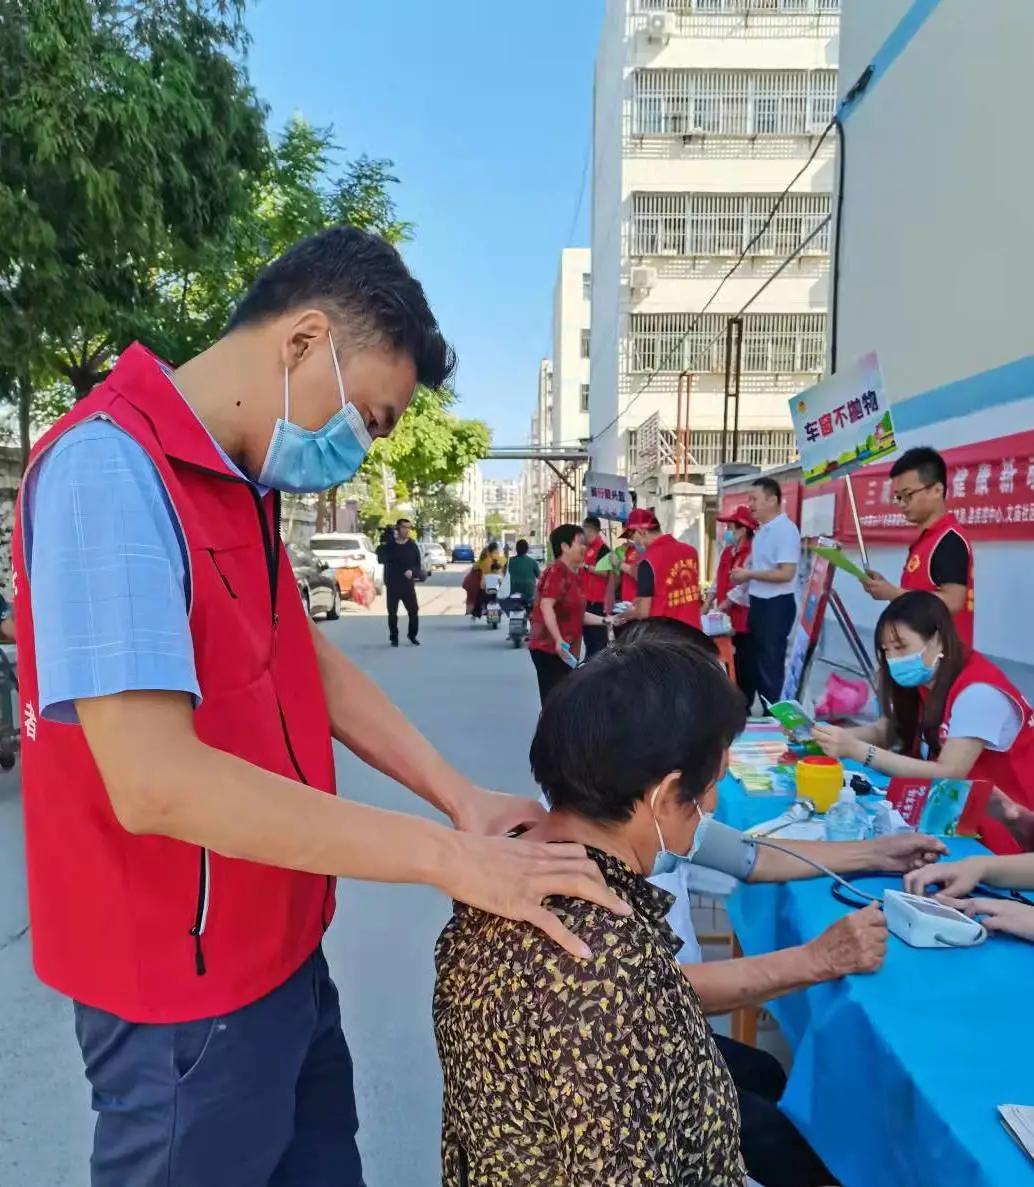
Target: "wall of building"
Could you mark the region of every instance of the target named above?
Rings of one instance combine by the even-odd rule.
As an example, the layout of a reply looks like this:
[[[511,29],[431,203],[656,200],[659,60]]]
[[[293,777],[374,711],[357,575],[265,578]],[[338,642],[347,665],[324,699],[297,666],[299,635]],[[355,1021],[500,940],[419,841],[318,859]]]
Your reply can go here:
[[[1025,0],[1001,0],[993,5],[941,0],[915,36],[845,119],[846,171],[842,233],[839,358],[843,362],[877,349],[900,429],[901,444],[946,448],[1034,428],[1034,382],[1029,287],[1034,268],[1034,246],[1028,233],[1034,162],[1023,146],[1029,142],[1029,114],[1016,89],[1027,71],[1034,38],[1034,7]],[[1017,609],[1032,602],[1024,577],[1034,564],[1034,541],[976,543],[976,646],[999,659],[1028,690],[1034,691],[1034,635],[1017,629]],[[869,0],[844,6],[841,93],[846,92],[913,6],[908,0]],[[851,611],[866,630],[873,625],[879,608],[844,582]],[[889,573],[900,573],[904,550],[883,548],[873,550],[873,565]],[[968,376],[985,376],[971,385],[953,386]],[[1013,363],[1007,384],[997,368]]]
[[[704,200],[721,195],[777,196],[806,161],[817,141],[814,135],[680,135],[645,133],[636,116],[637,77],[641,71],[745,71],[828,72],[836,69],[838,53],[836,12],[787,15],[693,13],[672,7],[669,39],[648,39],[637,0],[616,0],[609,4],[597,62],[593,241],[594,281],[593,303],[592,424],[594,465],[602,469],[623,469],[627,431],[657,413],[675,429],[678,375],[683,365],[671,349],[692,322],[669,322],[656,355],[667,360],[659,375],[630,340],[652,315],[695,315],[705,307],[736,257],[692,252],[640,254],[641,243],[633,233],[634,212],[640,197],[698,195]],[[824,244],[793,263],[751,304],[752,315],[815,315],[807,324],[820,326],[827,306],[829,264]],[[810,371],[743,375],[739,412],[741,428],[753,430],[788,429],[787,399],[817,378],[820,363]],[[709,307],[710,314],[728,316],[745,306],[791,248],[764,246],[745,261]],[[724,404],[723,354],[709,369],[695,365],[689,427],[697,431],[721,429]],[[794,187],[797,195],[824,195],[832,191],[832,135]],[[650,268],[650,287],[633,286],[633,269]],[[652,111],[689,111],[666,99]]]
[[[554,289],[553,306],[553,401],[551,425],[551,443],[555,445],[576,445],[589,436],[589,412],[582,407],[582,388],[590,384],[590,359],[582,356],[582,334],[590,330],[591,301],[584,291],[583,278],[591,275],[591,251],[587,248],[565,248],[562,252]]]
[[[18,449],[11,447],[0,447],[0,591],[10,600],[13,593],[11,579],[12,570],[11,553],[11,542],[13,531],[15,506],[21,475],[21,455]]]

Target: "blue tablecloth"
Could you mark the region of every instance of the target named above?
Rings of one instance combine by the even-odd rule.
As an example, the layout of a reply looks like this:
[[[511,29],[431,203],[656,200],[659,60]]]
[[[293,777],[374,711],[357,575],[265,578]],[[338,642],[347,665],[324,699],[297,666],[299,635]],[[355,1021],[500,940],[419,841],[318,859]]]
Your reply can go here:
[[[1000,1124],[996,1105],[1034,1103],[1034,945],[993,935],[985,944],[970,950],[917,950],[891,936],[887,960],[880,973],[823,984],[769,1005],[795,1051],[795,1060],[782,1107],[846,1187],[1034,1187],[1034,1167]],[[849,909],[832,897],[828,878],[788,884],[745,886],[729,900],[729,915],[745,955],[753,955],[809,941]],[[742,829],[778,814],[789,801],[784,797],[750,797],[735,779],[727,777],[720,787],[718,817]],[[949,845],[954,858],[982,851],[977,842],[958,840]],[[873,877],[858,880],[869,891],[901,883],[899,879]]]

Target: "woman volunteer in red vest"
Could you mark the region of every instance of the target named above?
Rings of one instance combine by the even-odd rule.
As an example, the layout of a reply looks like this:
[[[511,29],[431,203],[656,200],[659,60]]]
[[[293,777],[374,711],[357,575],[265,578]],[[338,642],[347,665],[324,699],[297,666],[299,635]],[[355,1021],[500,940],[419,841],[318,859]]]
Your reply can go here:
[[[734,568],[748,568],[753,537],[758,525],[746,505],[740,505],[729,516],[719,516],[716,522],[729,525],[726,531],[723,550],[717,565],[713,603],[714,607],[728,615],[734,632],[735,664],[737,683],[746,698],[748,708],[753,705],[756,693],[755,661],[751,649],[751,638],[749,628],[749,599],[737,603],[730,595],[735,590],[743,588],[732,585],[730,574]]]
[[[280,491],[316,493],[353,477],[373,439],[390,433],[419,383],[435,388],[447,379],[454,361],[420,288],[393,247],[374,234],[339,226],[302,242],[266,269],[240,303],[224,337],[174,372],[138,344],[126,350],[107,379],[36,444],[22,485],[13,540],[23,736],[23,797],[33,958],[40,979],[75,1000],[76,1030],[98,1115],[91,1166],[92,1187],[360,1187],[351,1061],[321,940],[334,915],[336,877],[432,884],[454,899],[536,923],[578,955],[585,949],[541,904],[544,896],[573,893],[617,904],[585,870],[584,853],[485,836],[539,815],[539,805],[483,792],[450,768],[368,679],[307,620],[280,536]],[[419,817],[376,810],[336,795],[332,737],[451,817],[460,833]]]
[[[988,780],[1019,806],[1034,810],[1034,709],[997,666],[961,642],[945,602],[932,594],[918,591],[904,594],[887,607],[876,626],[879,644],[881,719],[874,724],[847,730],[822,724],[814,728],[814,738],[828,755],[851,758],[891,776]],[[987,814],[981,822],[981,840],[996,853],[1016,853],[1021,848],[997,815]]]
[[[598,571],[597,567],[609,553],[609,549],[601,534],[601,522],[596,516],[587,516],[582,525],[586,543],[584,559],[578,574],[578,581],[585,600],[587,612],[601,617],[605,615],[609,581],[608,573]],[[584,629],[584,644],[587,659],[607,647],[607,627],[586,625]]]
[[[699,560],[696,549],[661,531],[659,522],[653,510],[636,508],[630,514],[626,528],[641,553],[637,571],[635,608],[624,620],[657,617],[673,618],[699,630],[702,626]]]
[[[971,545],[955,517],[946,507],[947,469],[942,456],[929,447],[916,447],[905,452],[890,469],[894,497],[907,521],[922,530],[909,549],[899,587],[872,571],[864,586],[875,600],[892,601],[906,591],[919,590],[934,593],[943,601],[954,617],[956,629],[964,645],[971,647],[974,641],[974,569]]]

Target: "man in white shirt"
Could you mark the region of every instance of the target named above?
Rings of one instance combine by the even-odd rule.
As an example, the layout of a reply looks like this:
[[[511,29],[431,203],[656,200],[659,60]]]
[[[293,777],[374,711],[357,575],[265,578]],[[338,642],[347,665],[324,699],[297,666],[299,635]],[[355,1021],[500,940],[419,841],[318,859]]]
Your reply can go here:
[[[801,550],[800,534],[796,526],[783,511],[781,486],[770,477],[759,477],[748,494],[748,506],[760,526],[754,537],[749,568],[734,568],[729,577],[734,585],[746,585],[750,597],[749,628],[754,641],[756,688],[767,702],[780,700],[784,678],[787,642],[796,614],[796,582]]]

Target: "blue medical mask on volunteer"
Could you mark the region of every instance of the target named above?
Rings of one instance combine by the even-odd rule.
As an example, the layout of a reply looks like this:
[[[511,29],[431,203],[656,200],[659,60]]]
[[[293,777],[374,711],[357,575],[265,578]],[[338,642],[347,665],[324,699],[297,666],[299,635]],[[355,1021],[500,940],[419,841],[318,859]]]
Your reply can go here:
[[[728,528],[724,531],[722,539],[724,545],[729,546],[733,545],[735,542],[735,534],[731,528]]]
[[[932,665],[926,663],[925,658],[926,647],[924,646],[920,651],[901,656],[886,656],[888,670],[892,680],[901,687],[914,688],[922,686],[930,682],[934,676],[941,657],[940,652]]]
[[[650,876],[654,877],[674,873],[681,863],[690,863],[702,844],[708,823],[713,818],[711,813],[703,813],[698,804],[695,805],[700,821],[694,835],[691,847],[688,853],[684,855],[675,853],[667,849],[665,841],[653,808],[657,793],[659,789],[655,789],[650,802],[650,809],[657,834],[660,848],[655,857]]]
[[[342,407],[319,429],[308,430],[290,422],[289,371],[284,367],[284,414],[276,423],[258,480],[258,484],[289,493],[319,493],[348,481],[355,475],[372,445],[372,441],[358,409],[346,398],[333,339],[328,330],[328,340]]]

